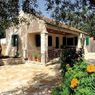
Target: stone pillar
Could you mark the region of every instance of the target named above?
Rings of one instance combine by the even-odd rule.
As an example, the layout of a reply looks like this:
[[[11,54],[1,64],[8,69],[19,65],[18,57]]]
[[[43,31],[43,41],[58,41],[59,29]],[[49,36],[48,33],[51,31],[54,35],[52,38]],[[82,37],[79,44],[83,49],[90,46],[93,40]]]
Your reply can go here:
[[[86,37],[85,35],[84,47],[84,52],[85,56],[87,52],[88,54],[88,47],[86,45]]]
[[[24,46],[23,56],[25,60],[26,59],[28,58],[28,45],[27,47],[28,43],[28,40],[27,42],[28,38],[28,34],[25,34],[25,40],[24,38],[25,43],[24,41],[25,48]]]
[[[78,41],[77,50],[81,48],[82,48],[82,32],[78,37]]]
[[[41,33],[41,63],[45,63],[44,64],[48,61],[48,33]]]

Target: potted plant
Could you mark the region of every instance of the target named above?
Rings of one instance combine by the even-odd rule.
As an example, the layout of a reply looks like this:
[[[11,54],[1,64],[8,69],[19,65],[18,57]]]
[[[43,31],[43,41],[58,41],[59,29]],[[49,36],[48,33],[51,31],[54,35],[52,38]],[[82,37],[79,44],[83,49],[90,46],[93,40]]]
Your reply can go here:
[[[41,54],[38,54],[37,57],[37,61],[40,62],[41,62]]]
[[[34,53],[32,55],[32,61],[37,61],[37,55],[38,54]]]
[[[36,61],[41,62],[41,54],[37,53],[33,53],[32,56],[32,61]]]

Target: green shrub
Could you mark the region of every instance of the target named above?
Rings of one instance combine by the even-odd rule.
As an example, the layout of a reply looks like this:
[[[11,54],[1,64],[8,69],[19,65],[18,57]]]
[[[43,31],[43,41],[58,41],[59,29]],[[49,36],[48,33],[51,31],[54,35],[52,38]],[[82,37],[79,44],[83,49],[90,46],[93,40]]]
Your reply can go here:
[[[85,62],[86,61],[80,61],[82,62],[77,62],[77,63],[72,66],[74,67],[66,66],[66,68],[67,70],[64,76],[63,80],[63,84],[59,87],[53,89],[52,94],[53,95],[95,95],[95,67],[94,65],[90,65]],[[78,81],[78,83],[76,87],[72,88],[71,83],[72,79],[77,79]]]
[[[67,64],[71,66],[72,67],[75,63],[83,60],[83,49],[81,49],[78,51],[75,50],[77,49],[71,48],[70,49],[66,49],[62,51],[60,58],[60,62],[63,75],[64,77],[66,70],[66,66]]]

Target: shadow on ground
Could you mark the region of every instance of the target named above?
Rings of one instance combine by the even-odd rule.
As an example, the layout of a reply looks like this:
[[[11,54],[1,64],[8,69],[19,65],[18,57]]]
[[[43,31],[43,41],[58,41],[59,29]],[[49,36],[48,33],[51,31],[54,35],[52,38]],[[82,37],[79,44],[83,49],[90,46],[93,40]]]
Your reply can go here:
[[[4,64],[5,63],[1,60],[3,59],[0,59],[0,66],[3,66]]]
[[[55,65],[55,63],[53,67],[53,64],[46,67],[47,68],[51,69],[50,70],[50,72],[48,73],[41,72],[35,73],[35,76],[31,79],[33,80],[28,82],[29,85],[26,87],[17,88],[14,90],[3,93],[0,94],[1,95],[11,95],[9,94],[16,95],[51,95],[50,92],[51,94],[51,89],[55,87],[56,86],[60,85],[62,81],[61,73],[59,64]],[[53,73],[55,74],[52,74],[52,72],[53,70],[54,72]]]

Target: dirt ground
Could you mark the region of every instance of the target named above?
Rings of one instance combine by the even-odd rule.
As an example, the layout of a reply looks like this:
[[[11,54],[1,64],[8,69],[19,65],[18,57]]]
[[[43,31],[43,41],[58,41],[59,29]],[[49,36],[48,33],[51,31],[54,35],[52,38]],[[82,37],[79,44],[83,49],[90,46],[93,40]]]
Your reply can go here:
[[[37,63],[29,63],[25,64],[13,65],[9,65],[1,66],[0,69],[0,95],[50,95],[51,91],[51,89],[57,85],[58,86],[60,84],[61,80],[60,68],[59,64],[52,64],[47,66]]]

